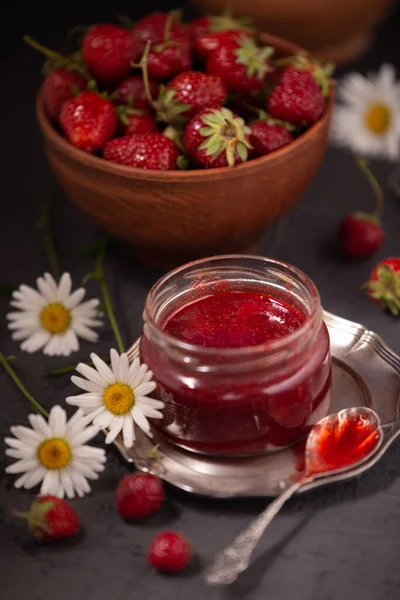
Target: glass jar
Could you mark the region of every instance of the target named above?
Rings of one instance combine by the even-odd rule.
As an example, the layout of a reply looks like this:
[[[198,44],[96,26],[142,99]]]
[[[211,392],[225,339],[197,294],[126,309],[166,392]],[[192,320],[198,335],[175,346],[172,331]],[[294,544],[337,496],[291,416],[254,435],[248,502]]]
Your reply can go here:
[[[144,314],[144,331],[140,345],[141,358],[153,372],[158,387],[155,393],[165,404],[162,420],[154,421],[154,427],[170,441],[188,450],[215,455],[242,456],[278,450],[295,443],[307,434],[312,424],[327,414],[330,400],[331,376],[331,362],[328,331],[324,323],[319,295],[314,284],[304,273],[290,265],[268,258],[239,255],[226,255],[192,262],[167,274],[152,287],[146,300]],[[169,317],[190,303],[225,290],[263,293],[273,298],[279,298],[303,313],[304,321],[297,329],[285,336],[252,346],[232,348],[215,348],[191,344],[167,333],[163,329]]]

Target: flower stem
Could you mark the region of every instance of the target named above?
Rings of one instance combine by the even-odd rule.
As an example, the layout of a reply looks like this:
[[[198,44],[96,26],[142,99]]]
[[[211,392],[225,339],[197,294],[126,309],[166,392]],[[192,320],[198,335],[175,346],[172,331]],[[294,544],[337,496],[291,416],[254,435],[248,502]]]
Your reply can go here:
[[[368,167],[367,163],[364,159],[359,157],[357,160],[357,164],[360,169],[366,177],[374,192],[376,197],[376,206],[373,215],[378,219],[380,219],[383,211],[384,201],[384,195],[381,187],[376,178]]]
[[[33,397],[24,386],[19,378],[9,363],[6,357],[0,352],[0,363],[20,390],[31,403],[35,408],[40,413],[47,418],[49,414]]]
[[[76,363],[75,365],[71,365],[66,367],[51,371],[47,374],[50,376],[56,376],[60,375],[67,374],[76,370]],[[110,363],[110,357],[104,357],[105,358],[102,358],[103,362],[108,363],[106,364]],[[94,365],[92,361],[87,361],[89,362],[83,363],[89,366],[94,366]]]
[[[124,353],[125,349],[121,334],[114,313],[111,299],[105,278],[104,269],[104,263],[107,245],[107,239],[104,239],[100,247],[96,262],[96,276],[99,281],[104,303],[105,312],[106,312],[113,330],[117,342],[118,348],[120,353]]]
[[[61,275],[60,263],[58,258],[51,229],[51,207],[56,191],[56,187],[54,186],[49,193],[44,196],[41,205],[39,217],[37,225],[41,233],[44,247],[47,254],[53,276],[54,276],[57,282]]]

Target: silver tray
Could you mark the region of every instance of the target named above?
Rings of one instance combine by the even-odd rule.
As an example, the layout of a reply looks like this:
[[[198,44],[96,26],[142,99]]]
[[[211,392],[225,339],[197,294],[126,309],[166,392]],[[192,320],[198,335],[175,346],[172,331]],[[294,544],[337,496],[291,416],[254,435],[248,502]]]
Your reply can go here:
[[[378,453],[361,466],[348,472],[321,479],[303,487],[299,493],[323,485],[352,478],[371,468],[385,452],[400,432],[399,408],[400,398],[400,358],[374,333],[362,326],[325,312],[325,321],[330,334],[333,363],[333,385],[330,412],[335,412],[347,407],[361,405],[371,407],[379,414],[384,432],[384,441]],[[159,476],[174,486],[192,493],[217,498],[267,496],[276,496],[281,489],[281,483],[290,480],[297,473],[296,463],[299,459],[299,449],[291,448],[267,455],[249,458],[232,459],[209,457],[188,452],[157,438],[152,441],[139,431],[134,448],[127,450],[120,438],[114,442],[122,456],[130,463],[134,463],[137,469],[150,472],[156,469]],[[156,443],[161,443],[157,452],[159,459],[155,468],[154,459],[148,456]],[[132,360],[138,353],[138,340],[129,351],[129,356]]]

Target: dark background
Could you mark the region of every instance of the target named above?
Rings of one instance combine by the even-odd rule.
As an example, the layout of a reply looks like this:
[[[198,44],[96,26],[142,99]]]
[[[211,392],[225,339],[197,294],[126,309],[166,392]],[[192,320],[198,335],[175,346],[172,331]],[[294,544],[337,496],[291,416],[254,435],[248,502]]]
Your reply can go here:
[[[200,566],[210,561],[265,505],[265,500],[221,502],[195,498],[169,488],[166,509],[148,521],[130,527],[121,521],[113,507],[115,485],[128,468],[110,448],[107,471],[94,486],[94,495],[74,502],[84,526],[84,535],[74,542],[43,548],[32,542],[23,525],[10,516],[11,507],[27,508],[34,494],[13,490],[13,477],[6,476],[3,439],[12,424],[27,422],[28,403],[5,374],[0,372],[0,598],[40,600],[168,600],[176,597],[218,600],[398,600],[400,589],[400,445],[395,445],[375,468],[359,480],[324,489],[292,500],[267,531],[258,549],[254,566],[232,588],[207,590],[200,577]],[[1,59],[2,87],[0,102],[2,159],[0,237],[0,285],[32,284],[49,267],[35,226],[41,200],[52,184],[34,114],[35,93],[40,82],[41,57],[21,43],[22,34],[28,33],[54,48],[60,47],[69,27],[113,18],[113,11],[137,17],[153,8],[173,8],[173,3],[147,3],[119,2],[101,9],[98,3],[58,2],[31,3],[27,9],[17,2],[4,7],[1,29]],[[400,320],[379,311],[360,289],[376,259],[350,265],[338,256],[333,242],[336,226],[343,214],[354,209],[368,210],[373,204],[371,193],[349,153],[331,147],[318,175],[300,203],[267,233],[259,252],[290,262],[306,271],[316,282],[326,309],[376,330],[396,351],[400,352]],[[149,287],[160,275],[131,262],[121,249],[112,249],[107,258],[107,277],[121,328],[127,345],[140,334],[142,306]],[[86,359],[93,347],[85,343],[72,359],[52,359],[40,355],[19,354],[17,345],[11,341],[4,320],[9,301],[0,299],[0,351],[18,356],[14,366],[31,392],[48,408],[73,392],[68,376],[55,379],[46,376],[47,371]],[[54,232],[63,270],[70,270],[76,286],[93,266],[93,258],[81,256],[78,250],[96,240],[97,229],[58,192],[55,203]],[[161,528],[175,528],[188,535],[200,558],[187,573],[179,577],[167,577],[154,573],[146,563],[145,554],[149,539]],[[383,62],[392,62],[400,71],[399,10],[379,30],[376,43],[363,58],[338,72],[339,76],[348,70],[373,71]],[[386,183],[395,166],[385,161],[370,162],[386,193],[384,220],[386,241],[377,258],[400,254],[400,200],[391,196]],[[96,352],[104,356],[113,343],[112,331],[105,325]],[[99,295],[95,282],[88,285],[88,297]]]

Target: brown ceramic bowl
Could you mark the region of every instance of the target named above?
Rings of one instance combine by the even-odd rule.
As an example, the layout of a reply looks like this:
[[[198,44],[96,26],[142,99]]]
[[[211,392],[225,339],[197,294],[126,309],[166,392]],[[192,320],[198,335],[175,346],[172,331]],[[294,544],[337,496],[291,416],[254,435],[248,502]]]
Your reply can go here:
[[[46,153],[55,175],[71,200],[102,228],[131,245],[134,255],[143,262],[166,269],[194,259],[217,254],[244,253],[253,250],[266,227],[294,204],[308,187],[322,160],[326,149],[334,94],[329,97],[326,111],[321,119],[291,144],[271,154],[231,168],[183,171],[148,171],[115,164],[77,149],[62,137],[49,121],[44,110],[40,92],[37,102],[37,117],[44,137]],[[276,48],[280,56],[290,55],[300,49],[296,45],[274,36],[264,35],[263,42]]]

